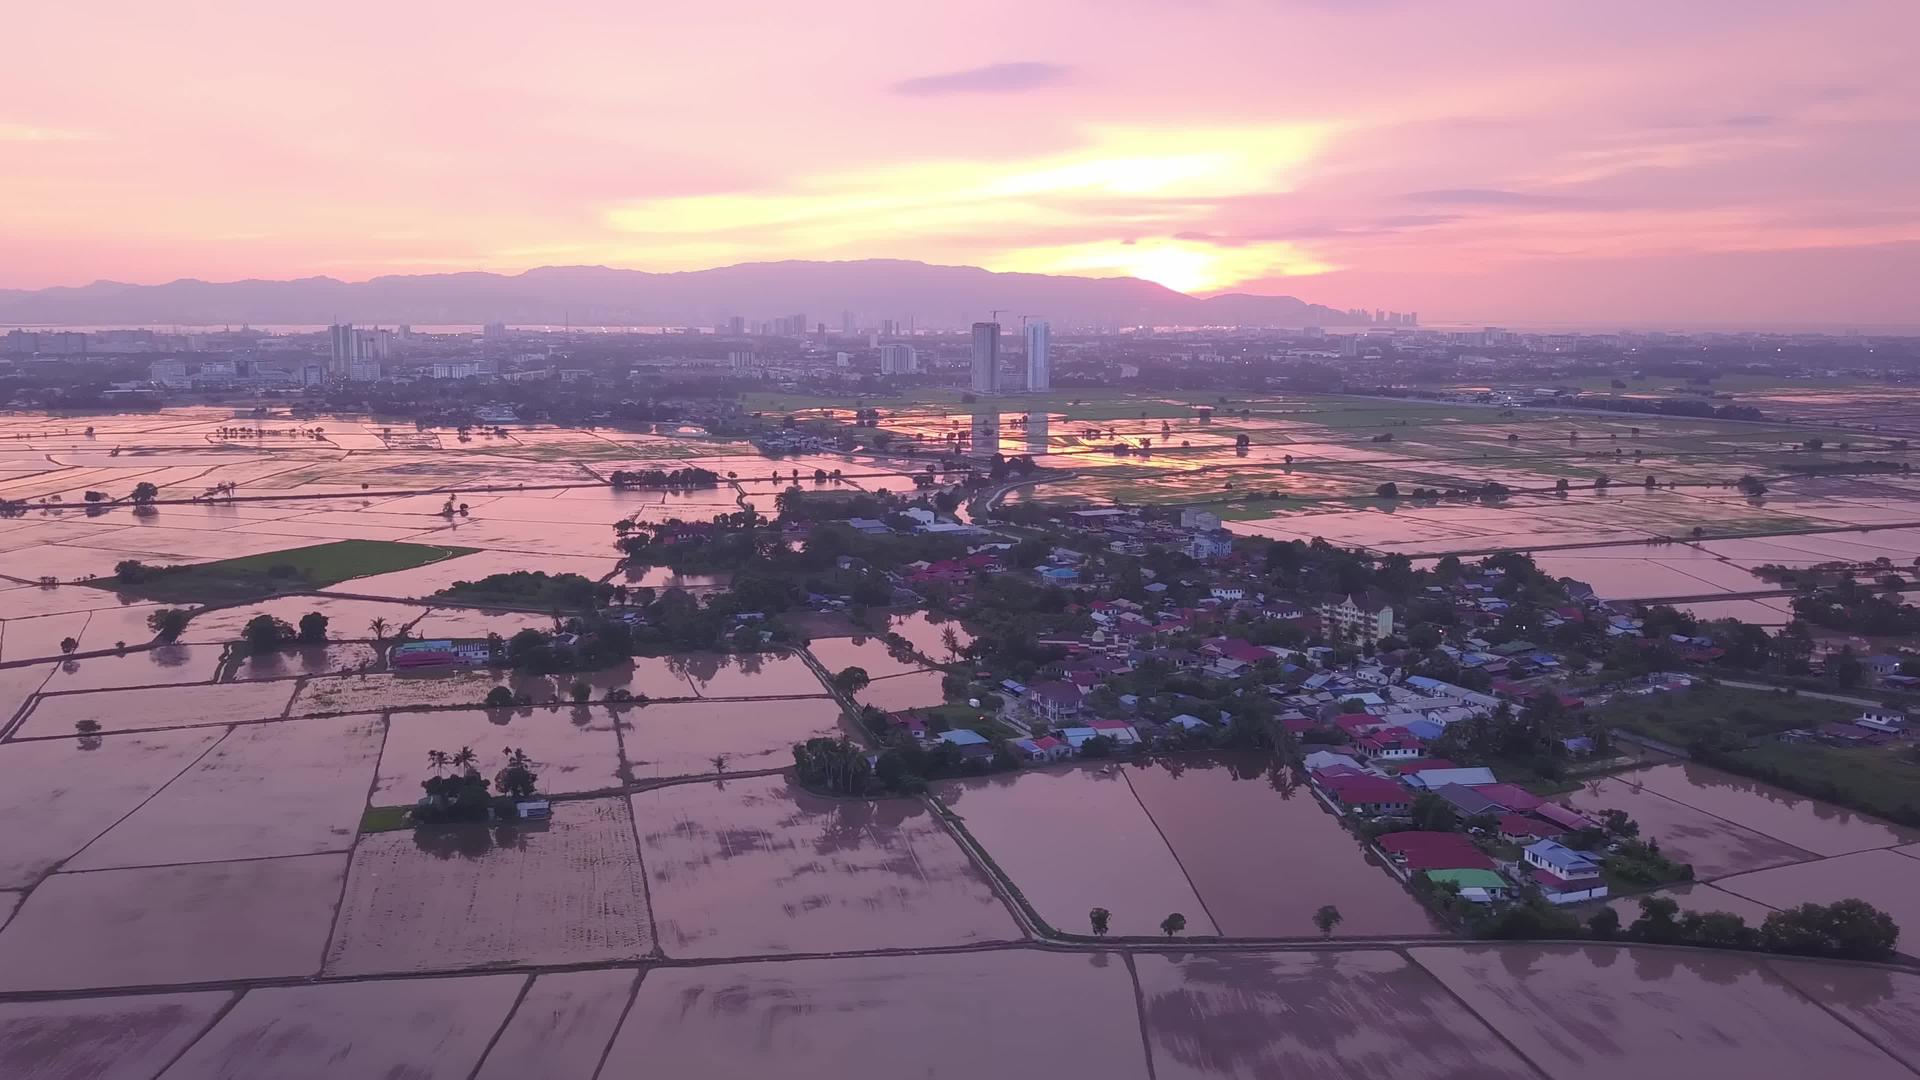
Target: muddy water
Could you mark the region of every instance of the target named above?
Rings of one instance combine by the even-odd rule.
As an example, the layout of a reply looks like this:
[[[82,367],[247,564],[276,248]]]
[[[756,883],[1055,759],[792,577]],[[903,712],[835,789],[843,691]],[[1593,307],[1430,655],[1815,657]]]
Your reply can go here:
[[[88,611],[27,618],[10,618],[0,625],[0,660],[11,661],[58,657],[62,655],[61,642],[70,637],[77,640],[83,634],[90,617]]]
[[[53,990],[314,975],[325,945],[346,862],[344,853],[287,858],[52,875],[38,887],[0,935],[0,990]]]
[[[922,803],[910,800],[855,801],[817,798],[778,776],[675,786],[635,795],[633,800],[662,948],[672,957],[712,957],[950,945],[1019,938],[1019,931],[987,882]]]
[[[232,997],[226,991],[0,1004],[0,1074],[12,1080],[149,1080],[196,1037]]]
[[[945,702],[946,697],[943,685],[943,675],[937,671],[896,675],[877,679],[855,696],[862,705],[869,705],[888,711],[937,706]]]
[[[427,609],[418,606],[387,602],[352,600],[310,596],[289,596],[197,614],[190,623],[181,640],[191,642],[229,642],[239,639],[246,623],[258,614],[268,614],[296,626],[300,618],[311,611],[327,616],[329,637],[337,639],[371,639],[374,635],[369,623],[376,618],[384,621],[383,633],[390,637],[422,616]]]
[[[0,818],[9,821],[31,821],[34,827],[12,830],[0,847],[0,888],[24,888],[82,848],[174,778],[225,733],[220,729],[200,729],[192,731],[117,735],[88,739],[65,739],[0,745]]]
[[[630,1000],[639,973],[629,968],[547,974],[536,977],[488,1054],[475,1080],[592,1080],[607,1046],[611,1041]]]
[[[232,681],[250,681],[287,678],[294,676],[350,673],[371,669],[377,662],[377,655],[371,645],[359,643],[345,643],[294,647],[245,657],[235,667],[231,677]]]
[[[1785,843],[1826,856],[1920,841],[1920,830],[1899,826],[1789,792],[1783,789],[1690,762],[1661,765],[1630,774],[1615,782],[1635,784],[1710,814],[1738,823]]]
[[[41,696],[14,737],[42,737],[74,735],[77,724],[92,722],[103,732],[147,730],[272,719],[280,716],[293,696],[294,683],[287,681],[188,685]]]
[[[509,639],[523,629],[534,629],[551,632],[554,627],[552,616],[544,613],[502,612],[455,608],[434,608],[412,628],[411,636],[424,640],[447,638],[484,638],[491,632]]]
[[[839,706],[830,698],[765,702],[690,702],[660,703],[623,711],[623,744],[631,778],[639,780],[722,772],[742,772],[792,766],[792,745],[817,736],[833,737],[843,733]]]
[[[1338,907],[1344,919],[1335,932],[1338,936],[1413,935],[1440,932],[1397,879],[1390,875],[1286,767],[1267,755],[1245,754],[1200,758],[1172,758],[1124,770],[1125,778],[1172,849],[1223,935],[1317,937],[1311,916],[1325,903]],[[1222,821],[1260,822],[1254,830],[1222,829]]]
[[[776,653],[745,653],[741,654],[689,653],[665,657],[669,669],[685,676],[702,697],[768,697],[798,695],[821,695],[827,692],[810,668],[798,656]]]
[[[550,706],[515,709],[483,709],[391,714],[371,804],[376,805],[409,805],[422,797],[422,782],[436,774],[427,757],[432,749],[454,754],[470,746],[479,754],[478,770],[490,780],[505,766],[506,746],[524,750],[533,760],[540,792],[569,793],[606,789],[621,784],[620,761],[613,716],[606,706]]]
[[[910,658],[900,659],[891,655],[885,642],[877,637],[856,636],[852,637],[817,638],[807,647],[828,672],[837,672],[848,667],[861,667],[873,679],[925,670],[922,664]]]
[[[29,700],[39,689],[51,672],[52,665],[33,665],[21,667],[0,669],[0,733],[23,710]]]
[[[48,692],[189,683],[212,680],[223,650],[221,646],[172,644],[159,646],[149,651],[66,661],[56,666],[45,687]]]
[[[359,716],[241,725],[166,788],[68,862],[67,870],[286,856],[345,850],[352,845],[384,733],[379,717]]]
[[[1623,925],[1628,925],[1640,916],[1640,896],[1660,896],[1675,900],[1682,913],[1724,912],[1740,916],[1750,927],[1758,928],[1774,909],[1706,883],[1689,883],[1662,888],[1652,893],[1617,897],[1608,904],[1620,917]]]
[[[1514,945],[1413,949],[1411,955],[1554,1080],[1617,1080],[1624,1075],[1649,1080],[1676,1080],[1736,1076],[1751,1080],[1802,1080],[1817,1076],[1892,1080],[1912,1074],[1827,1013],[1810,1004],[1756,958],[1740,954],[1700,951]]]
[[[1367,1078],[1478,1080],[1533,1077],[1532,1071],[1426,972],[1395,952],[1142,954],[1135,957],[1144,1016],[1158,1080],[1204,1080],[1221,1077]]]
[[[653,939],[646,912],[641,868],[626,800],[615,798],[556,803],[551,822],[543,825],[462,825],[368,835],[359,841],[326,964],[328,975],[454,970],[492,964],[566,964],[640,959],[650,950]]]
[[[1561,800],[1575,809],[1596,817],[1604,809],[1621,809],[1639,824],[1641,835],[1658,841],[1664,853],[1675,860],[1692,864],[1697,878],[1710,878],[1815,858],[1811,853],[1782,843],[1754,831],[1707,814],[1648,790],[1636,789],[1612,778],[1589,784]]]
[[[1089,910],[1101,906],[1110,910],[1112,934],[1159,936],[1159,924],[1170,912],[1185,914],[1188,935],[1206,935],[1218,932],[1175,857],[1115,765],[1111,772],[1076,766],[937,783],[933,789],[1051,926],[1073,932],[1087,932]]]
[[[606,1080],[640,1080],[644,1077],[713,1078],[781,1077],[787,1080],[843,1080],[851,1076],[953,1080],[1059,1080],[1064,1077],[1145,1080],[1148,1074],[1135,1018],[1135,1004],[1125,964],[1118,956],[1004,951],[975,954],[810,960],[657,970],[649,972],[600,1076]]]
[[[1860,898],[1889,914],[1903,931],[1898,947],[1903,954],[1920,957],[1920,861],[1889,850],[1872,850],[1793,866],[1781,867],[1724,879],[1714,883],[1721,889],[1775,908],[1786,908],[1809,902],[1825,904],[1848,898]]]
[[[1866,1032],[1910,1067],[1920,1071],[1920,975],[1864,965],[1842,965],[1774,958],[1769,966],[1788,982]]]
[[[949,662],[958,658],[954,650],[949,649],[945,641],[946,631],[952,629],[958,647],[963,648],[973,640],[973,635],[959,619],[924,611],[915,611],[893,616],[889,620],[888,629],[905,637],[918,651],[937,662]]]
[[[212,1078],[272,1078],[276,1080],[335,1080],[379,1077],[412,1080],[461,1080],[470,1075],[525,982],[523,976],[505,974],[473,977],[268,988],[251,991],[163,1076],[164,1080],[208,1080]]]

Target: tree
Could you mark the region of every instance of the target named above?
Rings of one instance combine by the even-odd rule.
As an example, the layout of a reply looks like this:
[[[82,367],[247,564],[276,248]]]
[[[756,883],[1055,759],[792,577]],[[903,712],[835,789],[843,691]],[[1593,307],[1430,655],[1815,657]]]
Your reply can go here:
[[[369,628],[373,633],[376,641],[383,640],[389,624],[384,618],[376,617],[370,621]]]
[[[274,650],[294,639],[296,630],[288,623],[269,614],[264,613],[253,616],[243,627],[242,639],[252,652],[264,652]]]
[[[1324,938],[1329,938],[1332,932],[1343,920],[1343,916],[1335,905],[1328,904],[1318,908],[1312,917],[1313,922]]]
[[[1186,927],[1186,919],[1183,914],[1176,912],[1168,915],[1160,924],[1160,928],[1165,935],[1170,938],[1175,935],[1184,931]]]
[[[1093,936],[1100,937],[1107,936],[1111,912],[1102,907],[1094,907],[1089,913],[1091,928]]]
[[[191,612],[185,609],[169,609],[158,609],[148,615],[147,624],[154,633],[158,642],[163,644],[174,642],[187,627],[191,618]]]
[[[1385,499],[1396,499],[1399,495],[1399,490],[1396,483],[1389,481],[1378,485],[1376,489],[1376,496]]]
[[[527,799],[535,795],[538,776],[532,770],[532,762],[521,748],[504,747],[503,752],[508,760],[506,766],[496,778],[496,787],[504,794],[516,799]]]
[[[450,763],[454,768],[464,771],[471,771],[478,760],[478,754],[469,746],[464,746],[450,758]]]
[[[298,641],[304,644],[317,644],[327,642],[327,627],[329,620],[327,616],[317,611],[301,616],[298,627]]]
[[[1610,906],[1599,910],[1588,921],[1588,928],[1593,937],[1600,940],[1611,940],[1617,936],[1621,927],[1621,919],[1619,913]]]
[[[570,697],[576,703],[585,703],[590,699],[592,691],[590,684],[583,680],[575,680],[570,687]]]
[[[1769,914],[1760,929],[1761,941],[1768,950],[1805,955],[1864,960],[1891,959],[1900,931],[1890,916],[1862,900],[1845,899],[1826,906],[1810,903]]]
[[[61,640],[59,647],[62,654],[70,654],[76,651],[79,644],[78,640],[72,637],[66,637]]]
[[[143,481],[133,487],[131,495],[131,501],[138,505],[149,505],[157,499],[160,490],[154,483]]]
[[[1414,829],[1423,831],[1452,832],[1457,826],[1457,816],[1451,804],[1437,794],[1430,792],[1423,792],[1416,796],[1411,805],[1410,814]]]
[[[497,686],[488,691],[483,703],[490,708],[511,708],[515,703],[515,698],[512,690],[505,686]]]
[[[862,667],[850,666],[837,673],[833,678],[834,686],[843,693],[850,695],[857,693],[871,684],[871,677]]]

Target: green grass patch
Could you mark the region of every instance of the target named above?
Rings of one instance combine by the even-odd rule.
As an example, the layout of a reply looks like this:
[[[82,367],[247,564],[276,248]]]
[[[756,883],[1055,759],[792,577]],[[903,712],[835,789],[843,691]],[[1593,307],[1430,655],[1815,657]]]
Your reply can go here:
[[[471,548],[366,540],[346,540],[202,564],[174,567],[146,567],[144,571],[96,583],[125,594],[168,603],[215,603],[239,601],[324,588],[350,579],[412,569],[475,551]]]
[[[410,817],[412,807],[402,806],[375,806],[365,809],[360,823],[359,832],[365,834],[399,831],[414,827]]]
[[[1795,790],[1886,817],[1910,823],[1920,818],[1920,766],[1906,748],[1886,747],[1850,748],[1770,742],[1731,754],[1727,763],[1756,778],[1775,780]]]
[[[1696,741],[1722,746],[1739,744],[1743,740],[1768,739],[1784,731],[1850,720],[1860,712],[1858,707],[1832,701],[1771,691],[1699,684],[1685,690],[1642,697],[1616,698],[1594,711],[1604,722],[1683,748]]]

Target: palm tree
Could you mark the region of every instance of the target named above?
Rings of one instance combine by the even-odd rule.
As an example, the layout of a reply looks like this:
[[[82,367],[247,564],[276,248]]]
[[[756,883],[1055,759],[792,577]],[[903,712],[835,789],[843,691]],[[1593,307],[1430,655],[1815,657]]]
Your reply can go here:
[[[451,757],[445,752],[437,749],[433,749],[426,752],[429,763],[438,774],[448,766]]]
[[[469,746],[464,746],[450,758],[450,764],[456,768],[464,771],[472,769],[478,759],[477,753]]]
[[[370,621],[369,628],[374,634],[376,641],[383,640],[388,624],[384,618],[376,617]]]

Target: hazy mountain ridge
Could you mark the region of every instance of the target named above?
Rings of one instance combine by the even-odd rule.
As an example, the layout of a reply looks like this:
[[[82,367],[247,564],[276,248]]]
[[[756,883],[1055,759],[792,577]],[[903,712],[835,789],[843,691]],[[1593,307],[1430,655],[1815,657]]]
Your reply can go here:
[[[540,267],[515,275],[480,272],[384,276],[352,283],[321,276],[282,281],[252,279],[218,283],[187,279],[149,286],[103,281],[84,286],[0,291],[0,324],[322,324],[331,322],[436,324],[485,322],[662,325],[712,325],[734,314],[754,320],[798,313],[838,331],[843,311],[853,311],[865,325],[882,319],[915,320],[922,327],[953,326],[987,318],[995,308],[1006,323],[1028,314],[1064,326],[1156,324],[1273,326],[1338,325],[1352,320],[1343,313],[1289,296],[1224,295],[1202,300],[1144,280],[1005,273],[901,260],[750,263],[698,271],[657,273],[593,266]]]

